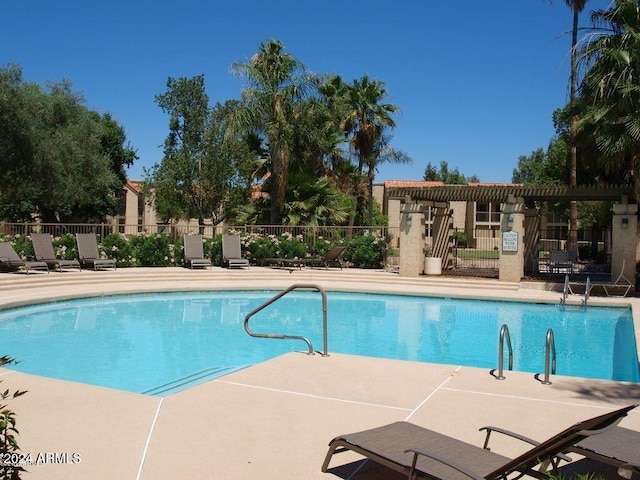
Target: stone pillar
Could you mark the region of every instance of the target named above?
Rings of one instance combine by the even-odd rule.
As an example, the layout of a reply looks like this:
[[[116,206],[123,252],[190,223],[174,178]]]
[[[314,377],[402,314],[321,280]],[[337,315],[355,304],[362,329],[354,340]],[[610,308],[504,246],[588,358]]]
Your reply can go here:
[[[424,268],[424,256],[423,252],[424,244],[424,221],[423,206],[417,203],[406,203],[402,205],[400,220],[400,256],[399,275],[407,277],[419,277]]]
[[[636,236],[638,228],[637,212],[638,208],[638,204],[614,204],[613,209],[612,232],[612,251],[611,266],[612,280],[616,279],[622,266],[623,260],[625,264],[623,275],[635,286],[636,256]]]
[[[499,281],[510,282],[520,282],[524,273],[524,245],[523,241],[524,233],[524,207],[522,203],[506,203],[502,204],[501,227],[500,257],[499,276]]]

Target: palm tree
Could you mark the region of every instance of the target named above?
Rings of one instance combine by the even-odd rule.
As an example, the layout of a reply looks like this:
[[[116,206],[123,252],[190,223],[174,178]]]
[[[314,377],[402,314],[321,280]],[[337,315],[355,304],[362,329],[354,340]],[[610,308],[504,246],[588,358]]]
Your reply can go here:
[[[578,81],[577,52],[579,21],[579,14],[584,10],[587,0],[565,0],[565,2],[571,10],[573,15],[572,28],[571,60],[570,87],[570,105],[573,106],[576,100]],[[569,179],[569,187],[577,187],[577,118],[573,117],[571,121],[570,130],[571,147],[570,154]],[[573,250],[577,255],[577,222],[578,218],[577,201],[570,201],[569,228],[569,248]]]
[[[640,7],[636,0],[617,0],[608,10],[593,12],[592,21],[598,29],[584,44],[581,50],[581,65],[586,72],[580,89],[583,111],[580,126],[582,130],[581,134],[594,142],[603,160],[600,166],[604,174],[610,178],[625,179],[628,183],[633,185],[636,193],[636,198],[640,198],[640,175],[636,172],[640,159]]]
[[[243,106],[235,111],[230,120],[231,132],[241,130],[256,132],[263,137],[269,149],[270,171],[270,220],[272,224],[280,224],[283,213],[292,143],[295,127],[296,103],[304,97],[310,84],[303,65],[291,55],[283,52],[284,46],[280,41],[270,40],[260,44],[258,51],[247,63],[234,63],[233,68],[238,75],[246,79],[248,86],[242,92]]]
[[[350,146],[357,156],[358,164],[353,186],[356,199],[355,209],[349,220],[349,226],[352,227],[355,223],[355,218],[361,218],[364,204],[362,185],[364,168],[368,167],[370,176],[375,174],[375,168],[378,163],[385,144],[385,131],[395,128],[395,122],[391,116],[399,111],[396,105],[379,103],[386,97],[387,93],[383,83],[376,80],[370,81],[367,75],[358,80],[354,80],[346,92],[344,116],[342,122],[343,131],[351,133]],[[372,179],[369,184],[370,190],[372,183]]]
[[[579,15],[584,9],[588,0],[565,0],[566,5],[571,9],[573,17],[572,26],[571,61],[570,72],[570,108],[573,108],[576,100],[578,85],[578,61],[577,53],[579,22]],[[570,125],[570,152],[569,175],[569,187],[577,187],[577,123],[578,119],[574,116],[571,120]],[[577,254],[577,220],[578,214],[576,201],[570,201],[569,226],[569,244],[568,248],[574,250]]]

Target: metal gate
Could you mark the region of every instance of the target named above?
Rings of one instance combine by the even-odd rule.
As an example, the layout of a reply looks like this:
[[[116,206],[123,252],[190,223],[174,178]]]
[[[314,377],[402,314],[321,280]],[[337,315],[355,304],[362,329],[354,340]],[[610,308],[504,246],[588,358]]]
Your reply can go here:
[[[487,229],[478,228],[474,229],[451,229],[452,243],[451,268],[447,273],[458,275],[473,276],[491,278],[497,278],[499,274],[500,236],[500,230],[496,229]]]

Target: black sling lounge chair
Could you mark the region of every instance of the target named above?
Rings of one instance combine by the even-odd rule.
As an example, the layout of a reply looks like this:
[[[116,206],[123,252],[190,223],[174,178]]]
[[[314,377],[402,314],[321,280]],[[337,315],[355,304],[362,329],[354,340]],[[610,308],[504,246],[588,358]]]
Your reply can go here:
[[[484,448],[479,447],[407,422],[398,422],[353,434],[337,437],[330,442],[328,451],[321,470],[326,473],[333,454],[351,450],[375,461],[380,464],[406,475],[408,479],[414,479],[418,475],[431,479],[454,480],[490,480],[507,479],[510,474],[523,474],[542,479],[548,478],[547,473],[533,469],[539,465],[550,464],[553,471],[557,471],[559,459],[570,460],[563,453],[589,436],[597,434],[618,423],[627,413],[638,405],[633,405],[578,423],[543,442],[539,443],[517,434],[493,427],[486,427],[480,430],[488,430]],[[513,460],[488,450],[488,443],[491,432],[505,434],[534,445],[535,446]]]
[[[228,234],[222,236],[222,257],[223,265],[229,268],[249,267],[249,260],[242,257],[240,237],[236,235],[226,235]]]
[[[92,233],[76,233],[76,239],[80,264],[83,266],[88,266],[96,270],[100,268],[112,268],[116,269],[116,262],[114,259],[100,258],[96,235]]]
[[[323,266],[328,269],[329,266],[336,266],[342,268],[342,257],[347,247],[339,245],[335,245],[329,249],[323,257],[310,259],[305,259],[304,261],[306,266]]]
[[[11,244],[7,242],[0,242],[0,264],[9,271],[18,270],[23,267],[28,275],[31,270],[45,270],[49,272],[47,264],[41,261],[30,261],[21,259]]]
[[[64,268],[75,268],[82,269],[78,260],[69,260],[56,258],[53,246],[51,235],[48,233],[31,233],[31,238],[35,254],[36,261],[37,260],[45,262],[49,268],[60,271]]]
[[[636,473],[639,477],[632,478],[640,478],[640,432],[620,427],[614,427],[601,434],[588,437],[574,446],[569,448],[569,452],[574,452],[597,461]]]
[[[199,267],[206,268],[211,267],[212,264],[210,259],[204,257],[203,239],[202,235],[198,234],[196,235],[184,235],[184,266],[191,269]]]

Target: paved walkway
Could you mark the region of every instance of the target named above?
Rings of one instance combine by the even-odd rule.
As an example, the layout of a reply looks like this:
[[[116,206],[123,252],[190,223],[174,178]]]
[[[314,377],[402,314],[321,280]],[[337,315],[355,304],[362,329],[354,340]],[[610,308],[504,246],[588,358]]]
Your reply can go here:
[[[371,470],[368,465],[352,478],[349,472],[361,465],[356,455],[345,453],[335,457],[330,474],[319,471],[329,442],[336,435],[404,419],[479,445],[482,441],[480,426],[495,424],[541,440],[578,421],[624,405],[640,402],[640,385],[554,376],[552,386],[541,385],[532,374],[509,372],[505,381],[496,381],[487,370],[453,365],[440,365],[333,354],[328,357],[292,353],[163,398],[152,397],[8,371],[2,373],[3,388],[28,390],[29,394],[9,402],[18,415],[19,441],[23,453],[45,460],[42,464],[29,466],[25,479],[129,479],[134,480],[203,479],[274,479],[389,478],[387,471]],[[437,278],[404,279],[386,272],[303,270],[294,272],[256,268],[242,271],[139,268],[118,271],[35,274],[5,274],[0,276],[0,306],[25,304],[34,300],[140,291],[197,290],[212,288],[282,288],[296,282],[314,282],[331,289],[399,292],[529,300],[557,303],[561,294],[539,283],[528,288],[491,281]],[[522,446],[498,441],[493,450],[510,456],[522,452]],[[625,418],[622,425],[640,432],[640,408]],[[593,303],[635,304],[636,299],[593,299]],[[576,296],[569,301],[579,303]]]

